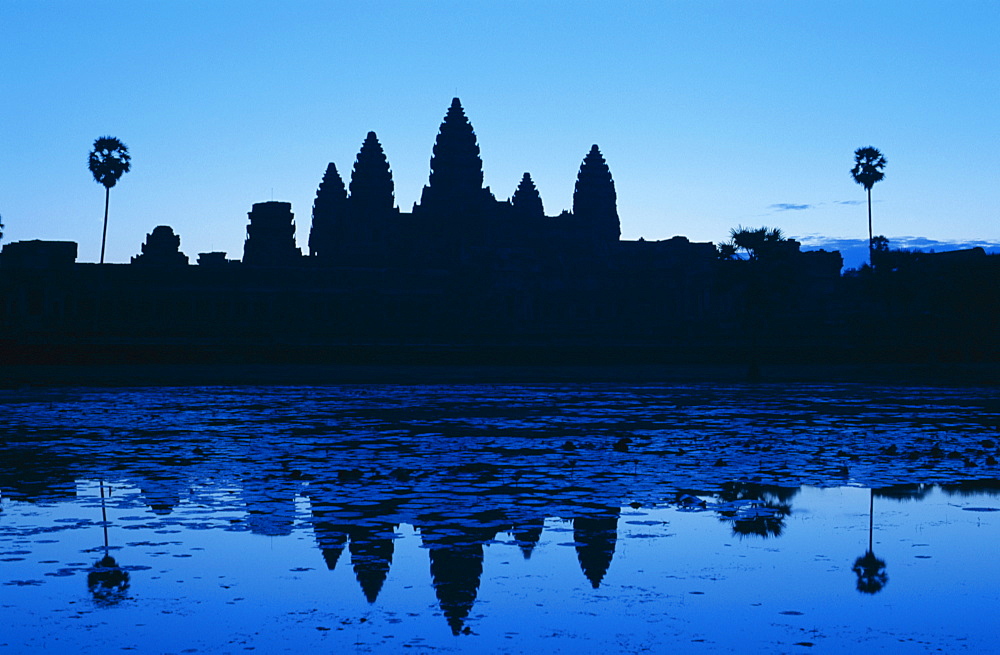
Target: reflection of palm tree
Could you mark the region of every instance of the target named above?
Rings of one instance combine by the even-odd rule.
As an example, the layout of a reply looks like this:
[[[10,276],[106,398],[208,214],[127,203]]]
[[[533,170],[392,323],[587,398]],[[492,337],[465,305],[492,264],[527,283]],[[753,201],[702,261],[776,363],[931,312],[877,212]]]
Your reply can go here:
[[[883,170],[887,162],[885,158],[879,150],[871,146],[859,148],[855,151],[855,166],[851,169],[851,174],[855,182],[863,186],[867,192],[868,208],[869,243],[870,265],[872,265],[873,241],[871,202],[871,190],[875,183],[881,181],[884,177]]]
[[[885,570],[886,562],[875,556],[870,549],[862,556],[856,559],[852,569],[857,577],[857,589],[860,593],[875,594],[882,590],[889,580]]]
[[[108,216],[109,197],[110,189],[115,185],[122,175],[130,170],[130,156],[126,145],[116,138],[108,135],[95,140],[93,151],[89,154],[88,166],[96,182],[102,184],[106,190],[106,198],[100,264],[104,263],[105,246]]]
[[[855,560],[852,570],[857,577],[857,590],[862,593],[875,594],[882,590],[888,581],[885,561],[875,556],[873,552],[873,507],[874,491],[870,489],[869,526],[869,537],[868,548],[865,554]]]
[[[129,573],[123,570],[109,553],[108,529],[103,480],[100,480],[100,491],[104,540],[104,557],[98,561],[88,574],[87,579],[88,588],[97,604],[103,606],[110,606],[116,604],[125,598],[130,579]]]
[[[88,574],[87,579],[88,588],[96,603],[101,606],[112,606],[124,599],[129,586],[130,578],[129,573],[121,569],[114,558],[106,553],[103,558],[97,562]]]

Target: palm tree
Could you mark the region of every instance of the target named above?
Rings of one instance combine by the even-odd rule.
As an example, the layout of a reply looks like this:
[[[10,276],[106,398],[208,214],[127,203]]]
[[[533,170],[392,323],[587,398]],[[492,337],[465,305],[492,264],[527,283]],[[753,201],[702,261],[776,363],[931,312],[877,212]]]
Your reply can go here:
[[[88,166],[96,182],[102,184],[106,190],[106,197],[100,263],[104,264],[105,247],[107,227],[109,198],[110,188],[114,186],[124,173],[130,171],[130,156],[126,145],[116,138],[109,136],[104,136],[95,140],[93,150],[89,156]]]
[[[872,238],[873,240],[871,205],[871,190],[874,184],[885,178],[882,171],[888,162],[879,150],[871,146],[859,148],[855,152],[855,166],[851,169],[851,174],[855,182],[863,186],[867,192],[868,208],[869,243],[870,265],[873,265],[872,257],[873,251]]]

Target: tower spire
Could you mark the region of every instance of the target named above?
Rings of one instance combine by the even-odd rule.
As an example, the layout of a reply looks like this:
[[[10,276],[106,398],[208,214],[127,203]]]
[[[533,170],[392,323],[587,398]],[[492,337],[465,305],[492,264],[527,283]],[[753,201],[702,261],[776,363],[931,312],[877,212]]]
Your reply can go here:
[[[539,193],[529,173],[525,172],[517,189],[511,199],[511,203],[517,215],[525,218],[534,219],[541,219],[544,215],[544,211],[542,201]]]
[[[573,196],[573,213],[582,224],[582,228],[588,230],[596,242],[617,242],[620,237],[620,223],[616,205],[616,190],[609,168],[595,143],[581,164]]]
[[[334,163],[330,162],[318,188],[312,211],[312,223],[309,236],[309,246],[310,256],[330,257],[335,246],[336,230],[344,219],[347,202],[347,192],[343,181]]]
[[[394,186],[391,172],[387,159],[375,133],[369,132],[359,152],[353,168],[350,185],[350,203],[356,217],[361,217],[367,214],[389,214],[394,208]]]
[[[465,213],[477,210],[479,204],[484,198],[482,161],[475,133],[458,98],[454,98],[441,125],[436,139],[430,164],[431,168],[428,185],[423,188],[420,206],[430,211],[449,213]]]

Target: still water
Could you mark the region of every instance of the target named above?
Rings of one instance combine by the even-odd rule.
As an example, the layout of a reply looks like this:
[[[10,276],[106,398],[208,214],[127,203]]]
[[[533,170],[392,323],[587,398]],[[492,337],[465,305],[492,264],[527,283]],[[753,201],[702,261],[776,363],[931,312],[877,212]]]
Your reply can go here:
[[[626,387],[609,385],[375,386],[3,391],[0,441],[0,652],[109,652],[596,652],[998,652],[994,623],[1000,588],[995,544],[1000,540],[1000,484],[995,483],[999,405],[996,390],[797,385]]]

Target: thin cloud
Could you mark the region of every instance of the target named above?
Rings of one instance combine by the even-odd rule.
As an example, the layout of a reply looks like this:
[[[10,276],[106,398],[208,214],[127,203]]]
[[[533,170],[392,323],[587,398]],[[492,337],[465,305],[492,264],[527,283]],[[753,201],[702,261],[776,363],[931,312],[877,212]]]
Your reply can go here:
[[[847,205],[851,206],[865,204],[865,201],[859,200],[839,200],[834,202],[835,204],[842,205]]]
[[[814,208],[814,205],[808,204],[779,203],[778,203],[770,205],[769,208],[778,211],[797,211],[806,210]]]

